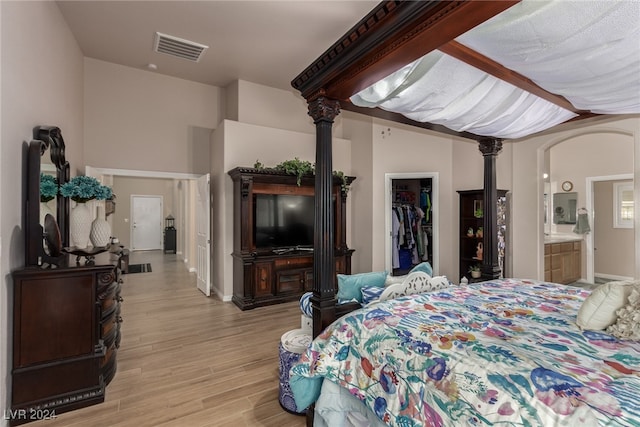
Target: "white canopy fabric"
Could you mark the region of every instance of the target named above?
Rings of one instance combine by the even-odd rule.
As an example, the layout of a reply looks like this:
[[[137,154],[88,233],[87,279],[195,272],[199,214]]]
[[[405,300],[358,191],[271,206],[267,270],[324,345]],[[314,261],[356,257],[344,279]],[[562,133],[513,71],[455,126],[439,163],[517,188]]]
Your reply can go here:
[[[549,92],[564,96],[576,108],[600,114],[640,114],[640,1],[545,1],[525,0],[457,38],[456,41],[525,76]],[[576,114],[503,81],[439,51],[433,51],[351,97],[354,106],[377,107],[402,114],[414,120],[442,125],[457,131],[465,131],[480,135],[511,139],[523,137],[552,127],[576,116]]]

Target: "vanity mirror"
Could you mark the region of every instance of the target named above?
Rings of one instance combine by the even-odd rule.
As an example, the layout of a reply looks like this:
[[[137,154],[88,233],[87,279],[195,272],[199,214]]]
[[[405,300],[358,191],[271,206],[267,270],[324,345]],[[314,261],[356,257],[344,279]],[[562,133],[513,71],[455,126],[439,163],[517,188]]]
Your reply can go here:
[[[46,264],[58,264],[60,257],[60,247],[68,246],[69,224],[69,203],[67,199],[58,194],[55,199],[55,218],[51,215],[43,222],[41,221],[40,186],[40,173],[54,174],[60,186],[69,180],[70,170],[69,164],[65,158],[65,145],[59,128],[52,126],[38,126],[33,129],[33,139],[29,144],[27,149],[26,176],[26,196],[25,205],[26,213],[25,236],[25,263],[29,266]],[[54,202],[50,201],[52,207]]]
[[[553,224],[576,224],[577,192],[567,192],[565,193],[553,193]]]

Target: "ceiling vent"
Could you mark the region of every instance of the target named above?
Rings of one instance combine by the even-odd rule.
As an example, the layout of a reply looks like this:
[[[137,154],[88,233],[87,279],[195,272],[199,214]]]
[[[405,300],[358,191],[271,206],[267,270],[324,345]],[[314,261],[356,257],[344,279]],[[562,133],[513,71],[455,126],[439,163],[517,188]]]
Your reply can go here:
[[[195,62],[199,61],[208,47],[208,46],[187,40],[157,32],[156,35],[154,45],[154,51],[177,57]]]

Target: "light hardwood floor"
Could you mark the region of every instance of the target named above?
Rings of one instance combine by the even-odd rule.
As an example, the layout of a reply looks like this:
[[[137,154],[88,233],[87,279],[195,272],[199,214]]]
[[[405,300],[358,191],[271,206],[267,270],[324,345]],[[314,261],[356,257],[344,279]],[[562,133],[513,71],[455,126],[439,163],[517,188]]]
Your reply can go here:
[[[223,303],[216,297],[207,298],[195,288],[195,273],[188,273],[184,263],[176,260],[176,255],[152,251],[132,253],[130,263],[151,263],[152,272],[125,275],[122,290],[122,341],[117,357],[118,366],[116,376],[106,389],[105,403],[58,415],[54,420],[39,421],[29,424],[33,426],[139,426],[253,426],[296,427],[305,425],[305,417],[288,414],[278,404],[278,346],[281,335],[286,331],[300,327],[300,310],[296,302],[242,311],[231,303]]]

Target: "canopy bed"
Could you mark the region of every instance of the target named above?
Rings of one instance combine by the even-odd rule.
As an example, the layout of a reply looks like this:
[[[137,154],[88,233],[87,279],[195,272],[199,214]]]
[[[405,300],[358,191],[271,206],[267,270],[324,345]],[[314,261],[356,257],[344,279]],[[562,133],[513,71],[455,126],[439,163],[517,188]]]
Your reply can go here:
[[[316,126],[315,236],[314,241],[313,332],[316,337],[338,317],[353,308],[336,305],[334,284],[333,221],[331,211],[332,123],[342,109],[400,122],[477,141],[484,160],[484,199],[487,206],[496,206],[496,160],[504,139],[518,139],[570,122],[602,115],[640,114],[640,12],[636,2],[502,1],[383,1],[293,80],[292,84],[308,102],[309,112]],[[487,208],[484,218],[482,277],[485,281],[496,280],[500,274],[496,236],[496,211]]]

